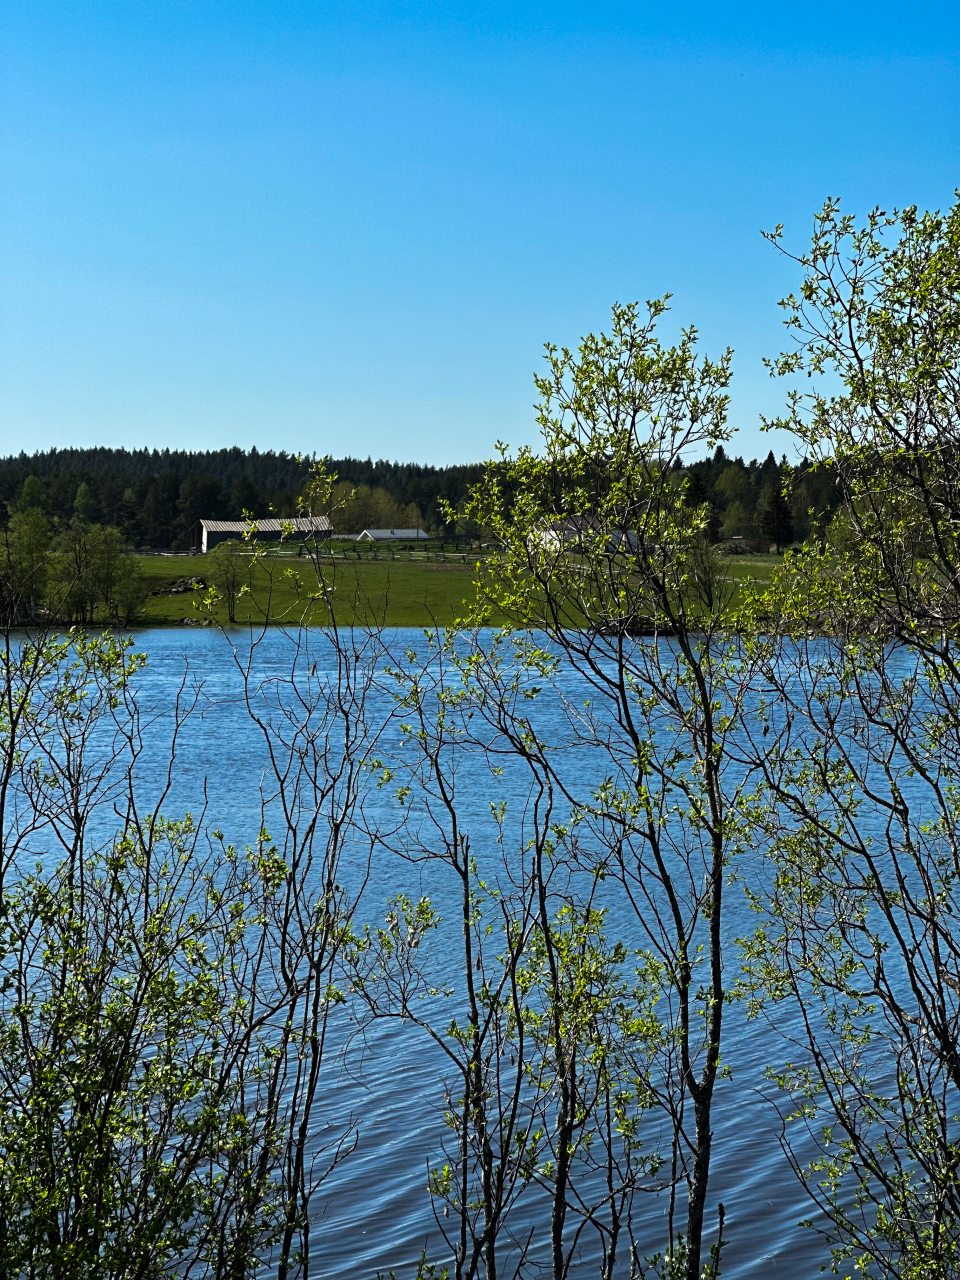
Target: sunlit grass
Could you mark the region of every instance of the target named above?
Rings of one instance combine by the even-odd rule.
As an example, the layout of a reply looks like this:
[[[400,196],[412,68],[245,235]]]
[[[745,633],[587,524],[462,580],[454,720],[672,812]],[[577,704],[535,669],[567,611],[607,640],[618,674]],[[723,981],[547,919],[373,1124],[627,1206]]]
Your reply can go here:
[[[381,549],[357,553],[334,545],[333,555],[323,551],[315,561],[292,552],[269,549],[264,557],[253,564],[249,587],[237,601],[236,624],[321,625],[333,620],[340,626],[447,626],[462,618],[474,592],[477,552],[440,556],[436,552]],[[223,601],[208,604],[204,588],[173,593],[174,584],[195,578],[210,586],[211,559],[203,555],[142,556],[140,563],[149,588],[142,625],[196,625],[208,620],[227,625],[227,610]],[[754,555],[723,558],[721,573],[729,582],[736,584],[738,596],[749,582],[767,583],[779,557]],[[489,619],[494,625],[507,619],[495,615]]]
[[[338,625],[377,625],[425,627],[450,624],[463,615],[466,601],[472,596],[475,565],[468,556],[452,560],[417,559],[397,553],[397,559],[363,557],[357,560],[321,555],[316,561],[268,552],[263,559],[252,563],[251,579],[236,608],[236,624],[320,624],[335,620]],[[227,610],[223,601],[207,606],[204,589],[171,594],[172,586],[185,579],[198,578],[209,586],[210,560],[203,555],[143,557],[142,563],[151,593],[146,602],[143,621],[146,625],[198,623],[211,616],[217,623],[227,623]]]

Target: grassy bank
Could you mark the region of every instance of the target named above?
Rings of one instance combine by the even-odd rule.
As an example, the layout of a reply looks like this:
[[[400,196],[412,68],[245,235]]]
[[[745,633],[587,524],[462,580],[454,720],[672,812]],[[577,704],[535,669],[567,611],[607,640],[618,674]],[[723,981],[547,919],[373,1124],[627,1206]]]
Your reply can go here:
[[[313,563],[292,553],[270,554],[263,560],[252,564],[247,589],[236,601],[236,625],[320,623],[330,621],[327,606],[316,599],[318,593],[331,602],[338,625],[376,625],[425,627],[451,624],[464,614],[465,602],[472,597],[478,553],[389,550],[356,553],[348,548],[337,548],[320,558],[320,582]],[[195,579],[207,584],[211,561],[204,555],[158,555],[139,558],[148,589],[142,625],[194,625],[211,616],[211,610],[202,604],[204,592],[187,585]],[[742,556],[724,560],[724,576],[739,585],[751,580],[768,581],[777,556]],[[227,607],[221,601],[212,607],[212,617],[227,624]]]
[[[464,612],[463,601],[471,596],[476,557],[463,554],[441,558],[427,552],[396,553],[396,559],[381,552],[379,556],[325,555],[320,562],[320,580],[312,563],[295,555],[268,555],[264,560],[252,563],[247,589],[236,601],[236,624],[271,622],[277,624],[318,623],[330,621],[327,607],[316,596],[332,601],[336,621],[341,625],[425,626],[450,624]],[[211,565],[207,556],[142,556],[141,565],[149,590],[142,621],[146,625],[194,624],[211,614],[202,604],[203,590],[182,589],[192,578],[207,583]],[[218,622],[227,623],[227,607],[221,602],[213,606],[213,615]]]

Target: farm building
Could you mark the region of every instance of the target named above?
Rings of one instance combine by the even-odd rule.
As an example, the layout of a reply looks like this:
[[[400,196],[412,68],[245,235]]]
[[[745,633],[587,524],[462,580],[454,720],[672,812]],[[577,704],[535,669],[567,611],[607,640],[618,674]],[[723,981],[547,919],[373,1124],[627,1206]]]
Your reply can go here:
[[[199,520],[194,530],[195,549],[203,554],[211,550],[218,544],[228,540],[242,539],[249,533],[259,542],[315,538],[329,538],[331,531],[330,520],[325,516],[279,518],[273,517],[247,521]]]
[[[748,553],[753,554],[770,551],[770,540],[753,537],[734,535],[725,541],[724,547],[735,553]]]
[[[586,543],[597,537],[600,527],[597,519],[580,516],[568,516],[554,520],[542,521],[530,536],[531,548],[549,552],[558,552],[562,550],[578,550]]]
[[[556,554],[565,551],[580,552],[601,541],[608,551],[627,553],[636,551],[640,545],[641,540],[637,530],[624,527],[615,527],[605,531],[604,526],[597,518],[588,516],[569,516],[549,521],[543,521],[531,534],[528,541],[531,552],[550,553]]]
[[[425,541],[429,539],[426,532],[417,528],[397,529],[379,529],[373,528],[364,530],[357,536],[356,541],[386,542],[393,541]]]

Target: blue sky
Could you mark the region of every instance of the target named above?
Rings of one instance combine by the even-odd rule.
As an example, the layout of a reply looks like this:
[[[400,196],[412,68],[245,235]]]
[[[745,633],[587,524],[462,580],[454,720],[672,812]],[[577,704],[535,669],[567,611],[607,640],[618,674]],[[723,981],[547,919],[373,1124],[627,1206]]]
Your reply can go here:
[[[167,0],[10,0],[0,7],[0,453],[97,444],[196,449],[228,445],[441,463],[489,457],[496,441],[535,442],[532,377],[546,341],[569,344],[606,324],[611,303],[674,294],[666,336],[694,322],[706,353],[735,348],[732,419],[736,451],[752,457],[786,444],[758,433],[759,414],[776,414],[784,394],[761,367],[782,340],[777,299],[798,282],[792,267],[760,238],[760,229],[784,222],[789,245],[802,249],[824,197],[837,194],[851,211],[905,204],[946,208],[960,179],[960,17],[954,4],[658,5],[643,3],[322,3]]]

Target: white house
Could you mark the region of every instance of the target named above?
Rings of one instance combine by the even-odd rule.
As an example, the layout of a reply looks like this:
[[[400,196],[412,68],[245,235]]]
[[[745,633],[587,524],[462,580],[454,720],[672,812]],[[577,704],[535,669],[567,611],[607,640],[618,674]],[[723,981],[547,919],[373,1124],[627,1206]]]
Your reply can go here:
[[[563,551],[579,552],[592,547],[599,541],[608,552],[631,553],[638,551],[642,540],[637,530],[625,527],[616,527],[606,530],[600,520],[591,516],[568,516],[541,522],[532,533],[528,543],[531,553],[559,555]]]
[[[591,517],[575,516],[568,516],[540,522],[531,537],[531,548],[546,552],[556,552],[569,549],[573,551],[597,536],[599,526],[597,521]]]

